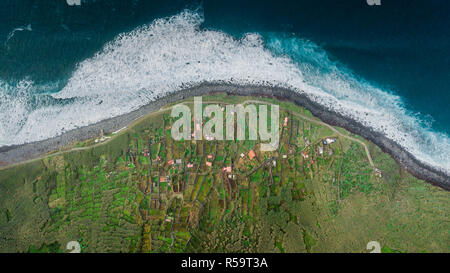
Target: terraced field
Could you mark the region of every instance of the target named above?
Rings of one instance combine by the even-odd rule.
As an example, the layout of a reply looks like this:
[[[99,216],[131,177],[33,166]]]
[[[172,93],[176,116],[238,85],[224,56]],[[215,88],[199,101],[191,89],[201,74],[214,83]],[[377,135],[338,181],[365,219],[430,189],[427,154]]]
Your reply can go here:
[[[82,252],[367,252],[366,246],[369,241],[379,241],[384,252],[449,252],[450,248],[448,192],[416,179],[399,167],[393,159],[371,143],[342,129],[329,126],[312,117],[308,111],[291,103],[265,98],[236,97],[220,94],[203,97],[203,102],[219,102],[223,105],[241,103],[275,103],[280,105],[280,144],[277,150],[270,152],[261,152],[260,141],[174,141],[171,135],[171,126],[175,120],[170,116],[170,106],[147,116],[117,133],[73,145],[28,163],[0,170],[0,252],[67,252],[66,245],[68,241],[79,241]],[[184,102],[192,108],[192,97]]]

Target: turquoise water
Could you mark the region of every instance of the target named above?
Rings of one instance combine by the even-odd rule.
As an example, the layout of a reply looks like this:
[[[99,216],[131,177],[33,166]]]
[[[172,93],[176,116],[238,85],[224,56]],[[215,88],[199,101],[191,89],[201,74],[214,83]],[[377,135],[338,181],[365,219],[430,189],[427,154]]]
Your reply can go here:
[[[383,1],[381,6],[368,6],[364,0],[322,1],[192,1],[151,1],[99,0],[82,1],[81,6],[70,6],[64,1],[24,1],[9,0],[0,2],[0,72],[0,146],[34,141],[54,136],[68,130],[130,111],[167,92],[204,81],[221,81],[285,86],[306,93],[323,105],[341,112],[381,132],[398,142],[424,162],[449,170],[450,96],[450,5],[445,1]]]

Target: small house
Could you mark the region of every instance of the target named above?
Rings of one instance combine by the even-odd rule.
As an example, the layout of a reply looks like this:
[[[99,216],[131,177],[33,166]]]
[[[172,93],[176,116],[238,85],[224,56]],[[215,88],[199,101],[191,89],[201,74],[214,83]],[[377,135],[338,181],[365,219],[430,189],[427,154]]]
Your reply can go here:
[[[250,150],[250,152],[248,154],[250,160],[252,160],[256,155],[254,151],[252,150]]]

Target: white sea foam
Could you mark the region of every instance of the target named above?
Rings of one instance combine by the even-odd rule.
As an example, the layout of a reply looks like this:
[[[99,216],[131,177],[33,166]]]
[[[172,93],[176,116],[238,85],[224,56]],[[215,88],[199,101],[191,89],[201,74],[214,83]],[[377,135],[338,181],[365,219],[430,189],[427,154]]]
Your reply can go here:
[[[28,24],[28,25],[20,27],[14,28],[8,35],[5,41],[4,45],[9,49],[8,44],[9,40],[14,36],[16,32],[25,31],[32,31],[32,29],[31,24]]]
[[[267,35],[266,40],[258,34],[248,34],[238,40],[222,32],[199,29],[203,18],[197,13],[186,11],[172,17],[159,20],[118,36],[93,57],[80,63],[64,88],[53,96],[60,99],[77,98],[71,103],[60,105],[56,104],[29,110],[20,99],[9,106],[4,103],[12,98],[0,98],[0,111],[8,113],[0,122],[0,145],[18,144],[52,137],[68,130],[132,111],[161,95],[206,81],[212,82],[223,81],[238,84],[257,84],[287,87],[298,92],[303,92],[316,101],[379,131],[399,143],[421,160],[444,170],[450,173],[450,142],[448,136],[424,129],[420,121],[405,110],[399,97],[388,93],[356,78],[349,72],[330,61],[325,52],[311,42],[298,39],[281,38],[276,35]]]

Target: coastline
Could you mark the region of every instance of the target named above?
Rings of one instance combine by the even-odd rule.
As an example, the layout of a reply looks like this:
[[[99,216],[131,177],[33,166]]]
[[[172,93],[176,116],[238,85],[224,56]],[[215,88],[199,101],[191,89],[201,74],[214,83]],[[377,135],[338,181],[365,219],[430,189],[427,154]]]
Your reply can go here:
[[[336,112],[330,110],[311,100],[304,94],[296,92],[286,88],[254,85],[240,85],[221,83],[204,83],[196,86],[182,89],[163,96],[131,112],[66,132],[59,136],[44,140],[25,144],[0,147],[0,170],[12,164],[18,164],[24,161],[30,160],[78,141],[82,141],[99,136],[101,129],[107,135],[129,125],[137,119],[145,115],[158,110],[165,105],[179,101],[189,97],[205,95],[215,93],[226,93],[239,96],[267,96],[282,100],[290,101],[309,110],[313,115],[329,125],[341,127],[372,142],[394,158],[399,164],[415,177],[450,191],[450,177],[445,173],[420,161],[398,144],[380,133]]]

